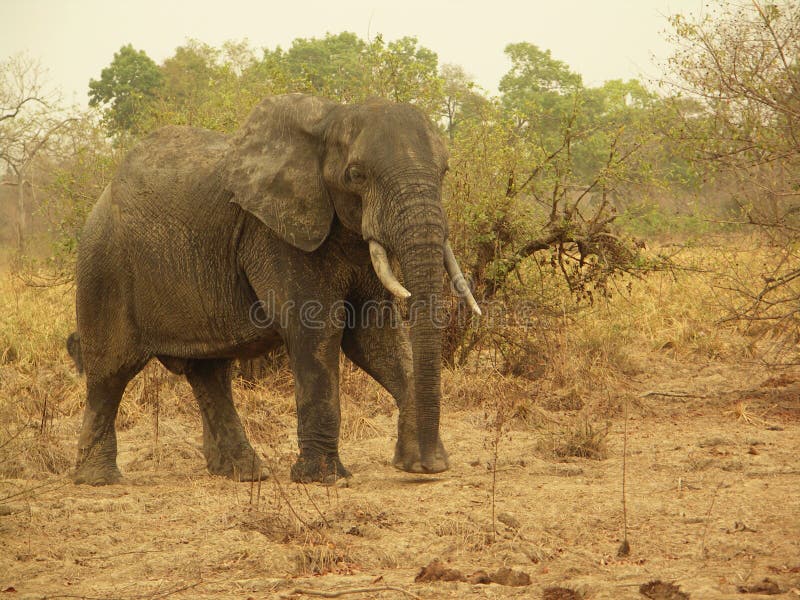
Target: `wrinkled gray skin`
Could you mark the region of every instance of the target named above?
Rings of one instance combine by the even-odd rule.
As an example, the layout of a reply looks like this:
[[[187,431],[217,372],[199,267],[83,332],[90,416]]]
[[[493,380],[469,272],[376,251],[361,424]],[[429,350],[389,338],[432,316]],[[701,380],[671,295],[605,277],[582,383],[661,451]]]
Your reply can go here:
[[[77,337],[71,337],[72,354],[80,358],[87,377],[87,399],[73,480],[80,483],[105,484],[117,481],[115,418],[126,384],[154,356],[173,372],[185,374],[199,404],[203,425],[203,449],[210,473],[246,480],[263,477],[261,464],[245,434],[231,397],[231,360],[259,355],[285,343],[295,379],[300,457],[290,472],[294,481],[331,481],[349,474],[339,459],[339,350],[391,392],[399,408],[398,436],[394,466],[414,474],[446,471],[448,459],[439,437],[441,331],[431,322],[442,290],[443,248],[447,233],[440,196],[448,154],[432,124],[414,108],[377,99],[360,105],[341,105],[322,99],[296,94],[265,99],[234,136],[186,127],[166,127],[147,136],[127,156],[90,215],[81,238],[77,266]],[[363,321],[359,309],[365,302],[391,299],[371,267],[367,241],[378,240],[398,264],[414,305],[414,322],[403,328]],[[344,300],[352,307],[350,324],[326,317]],[[299,314],[306,301],[320,302],[310,325]]]

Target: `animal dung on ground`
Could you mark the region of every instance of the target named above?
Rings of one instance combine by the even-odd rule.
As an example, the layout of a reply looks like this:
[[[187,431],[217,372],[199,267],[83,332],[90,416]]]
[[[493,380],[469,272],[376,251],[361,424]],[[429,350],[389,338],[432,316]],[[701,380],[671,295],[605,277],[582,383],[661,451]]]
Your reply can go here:
[[[521,586],[526,586],[531,584],[530,576],[526,573],[521,571],[515,571],[507,567],[502,567],[496,572],[490,575],[491,582],[502,585],[518,587]]]
[[[415,583],[431,582],[436,581],[466,581],[466,579],[460,571],[445,567],[444,564],[437,560],[434,560],[426,566],[422,568],[415,578]]]
[[[679,586],[657,580],[655,580],[641,585],[639,589],[640,594],[652,600],[690,600],[689,594],[680,590]]]
[[[738,586],[737,591],[742,594],[752,594],[773,595],[777,595],[782,593],[779,585],[774,581],[768,578],[764,578],[761,582],[753,585],[744,586]]]
[[[584,596],[578,592],[568,588],[558,587],[547,587],[543,592],[542,600],[583,600]]]
[[[531,585],[531,580],[527,573],[503,567],[490,574],[483,570],[476,571],[467,577],[459,570],[446,567],[441,561],[436,559],[421,569],[415,578],[416,583],[440,581],[460,581],[475,584],[486,584],[495,583],[500,585],[513,586],[517,587]]]

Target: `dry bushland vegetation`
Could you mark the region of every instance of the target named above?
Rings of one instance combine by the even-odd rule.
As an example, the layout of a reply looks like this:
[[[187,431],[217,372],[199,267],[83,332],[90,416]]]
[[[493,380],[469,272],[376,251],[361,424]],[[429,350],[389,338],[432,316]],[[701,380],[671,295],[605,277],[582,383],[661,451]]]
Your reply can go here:
[[[245,43],[215,48],[191,41],[160,66],[127,45],[89,89],[101,116],[59,114],[39,84],[8,62],[1,104],[13,107],[14,90],[33,84],[46,110],[0,114],[0,151],[16,152],[0,196],[8,223],[0,289],[0,589],[25,597],[152,598],[302,597],[312,591],[381,597],[540,597],[545,598],[728,597],[733,594],[800,590],[799,419],[797,229],[797,6],[791,2],[755,4],[723,3],[704,20],[673,19],[676,52],[666,72],[670,93],[654,94],[637,80],[587,88],[568,66],[532,44],[511,44],[506,51],[512,63],[496,98],[486,97],[458,66],[438,66],[436,55],[412,39],[366,42],[348,33],[295,42],[289,50],[265,50],[259,58]],[[388,393],[346,361],[342,366],[342,458],[356,475],[348,483],[330,487],[291,484],[287,474],[295,452],[293,381],[280,356],[243,366],[234,393],[245,427],[272,474],[260,484],[239,484],[207,475],[202,457],[200,418],[186,381],[151,363],[128,387],[117,419],[123,484],[102,488],[77,487],[69,483],[85,387],[66,354],[63,341],[75,325],[71,268],[80,225],[125,148],[143,134],[164,123],[186,123],[230,132],[262,95],[305,90],[353,102],[374,93],[414,103],[439,122],[452,152],[445,196],[453,244],[486,311],[482,321],[460,315],[448,329],[443,380],[443,435],[454,468],[440,477],[416,478],[390,468],[396,410]],[[133,91],[113,84],[133,64],[147,74]],[[5,142],[33,130],[49,133],[39,146]]]
[[[237,381],[235,395],[247,432],[272,469],[272,478],[259,484],[239,484],[208,476],[200,449],[200,420],[188,384],[153,363],[129,386],[119,417],[122,485],[104,489],[74,487],[67,479],[80,420],[83,386],[63,350],[63,339],[72,326],[71,294],[61,288],[33,288],[6,274],[1,295],[9,309],[3,318],[2,433],[0,457],[2,534],[10,551],[3,556],[4,584],[28,593],[57,594],[69,589],[83,596],[115,598],[167,594],[183,597],[268,597],[300,588],[332,590],[373,586],[372,597],[399,597],[403,594],[380,586],[401,588],[424,597],[465,597],[491,585],[499,595],[530,598],[531,589],[475,583],[413,583],[417,570],[436,558],[466,574],[508,567],[530,574],[537,589],[561,585],[592,598],[636,597],[637,586],[657,578],[677,583],[696,597],[722,597],[723,592],[771,578],[784,591],[796,585],[797,504],[795,498],[800,381],[793,369],[774,370],[761,361],[765,355],[788,359],[797,346],[792,339],[754,334],[715,318],[723,314],[712,276],[697,267],[716,253],[702,247],[681,255],[692,270],[657,273],[575,315],[567,302],[560,318],[525,331],[525,343],[538,350],[517,374],[506,372],[503,358],[484,348],[469,363],[444,372],[444,435],[454,463],[453,471],[426,483],[389,467],[396,414],[392,400],[374,381],[347,364],[342,372],[343,456],[356,474],[347,487],[302,486],[288,482],[288,469],[293,460],[295,419],[291,375],[279,366],[255,383]],[[615,556],[622,534],[622,449],[627,425],[628,558]]]

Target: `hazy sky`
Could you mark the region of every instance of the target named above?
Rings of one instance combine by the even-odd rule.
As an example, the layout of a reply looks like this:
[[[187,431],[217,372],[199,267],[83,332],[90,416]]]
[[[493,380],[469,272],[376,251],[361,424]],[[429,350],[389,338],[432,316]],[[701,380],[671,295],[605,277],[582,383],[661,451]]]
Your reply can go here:
[[[216,46],[227,40],[247,38],[254,47],[288,46],[295,37],[318,37],[348,29],[365,39],[381,32],[387,41],[411,34],[439,55],[440,63],[458,63],[485,88],[495,92],[500,78],[509,66],[502,49],[510,42],[527,41],[551,52],[583,76],[586,84],[595,85],[609,79],[638,77],[651,78],[658,74],[657,64],[670,54],[663,36],[667,16],[674,13],[699,14],[711,0],[397,0],[393,1],[369,0],[258,0],[0,0],[0,58],[26,50],[47,68],[49,80],[61,88],[66,100],[86,104],[89,78],[97,78],[121,45],[131,43],[159,63],[190,37]]]

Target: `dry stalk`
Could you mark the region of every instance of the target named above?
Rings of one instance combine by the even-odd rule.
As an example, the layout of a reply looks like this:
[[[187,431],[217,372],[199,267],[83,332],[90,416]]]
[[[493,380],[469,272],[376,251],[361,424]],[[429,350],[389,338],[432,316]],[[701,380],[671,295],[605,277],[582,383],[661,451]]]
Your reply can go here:
[[[628,428],[628,400],[626,396],[624,404],[624,429],[623,444],[622,467],[622,497],[623,519],[623,541],[618,550],[618,556],[622,557],[630,555],[630,545],[628,539],[626,489],[626,474],[627,450]]]
[[[261,491],[262,481],[263,477],[259,477],[257,486],[256,507],[257,508],[258,508],[260,501]]]
[[[307,530],[311,531],[316,529],[302,518],[295,509],[288,497],[280,482],[270,461],[267,461],[267,467],[276,490],[277,490],[279,495],[286,505],[289,510],[298,522],[302,524]]]
[[[712,511],[715,504],[715,501],[719,491],[722,487],[724,483],[720,482],[715,488],[710,504],[705,516],[706,521],[701,542],[700,557],[701,559],[705,558],[706,553],[706,549],[705,547],[707,534],[710,526],[711,516]]]
[[[310,493],[306,484],[302,482],[298,483],[302,488],[307,498],[319,516],[326,527],[330,529],[331,525],[317,504],[312,497]]]
[[[193,583],[177,586],[161,592],[157,591],[153,593],[146,593],[129,596],[119,596],[120,600],[153,600],[167,597],[191,589],[209,582],[201,580]],[[78,598],[82,600],[107,600],[107,597],[95,597],[83,595],[63,594],[48,596],[49,599],[66,598]]]
[[[378,586],[353,588],[331,591],[316,590],[305,588],[296,588],[289,592],[280,595],[279,598],[288,599],[298,595],[305,595],[322,597],[327,598],[335,598],[351,594],[355,594],[372,593],[382,591],[395,591],[406,595],[417,600],[421,600],[421,597],[409,591],[399,587],[386,585]]]
[[[501,440],[505,432],[506,423],[507,401],[504,387],[499,385],[494,406],[494,415],[486,415],[487,426],[490,428],[490,435],[489,442],[491,453],[491,471],[492,479],[490,491],[491,497],[491,513],[492,535],[492,543],[496,542],[496,502],[497,480],[499,453]]]
[[[254,449],[252,457],[250,476],[250,486],[249,505],[253,506],[253,499],[255,483],[255,475],[256,453]],[[260,476],[259,481],[260,483]]]

